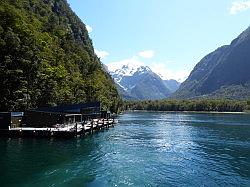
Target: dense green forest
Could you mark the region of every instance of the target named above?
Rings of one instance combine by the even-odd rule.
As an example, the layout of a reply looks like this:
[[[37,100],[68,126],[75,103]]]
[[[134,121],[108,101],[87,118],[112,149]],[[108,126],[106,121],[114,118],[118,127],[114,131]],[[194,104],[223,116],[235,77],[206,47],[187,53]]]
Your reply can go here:
[[[1,82],[0,87],[0,111],[14,111],[43,106],[53,106],[61,104],[78,103],[92,101],[101,101],[103,107],[116,112],[120,98],[111,78],[105,71],[100,61],[94,52],[91,39],[89,37],[85,26],[70,8],[66,0],[0,0],[0,78]]]
[[[122,105],[122,110],[137,110],[168,111],[206,111],[225,112],[241,112],[245,110],[250,110],[250,101],[245,101],[225,100],[158,100],[154,101],[124,101]]]

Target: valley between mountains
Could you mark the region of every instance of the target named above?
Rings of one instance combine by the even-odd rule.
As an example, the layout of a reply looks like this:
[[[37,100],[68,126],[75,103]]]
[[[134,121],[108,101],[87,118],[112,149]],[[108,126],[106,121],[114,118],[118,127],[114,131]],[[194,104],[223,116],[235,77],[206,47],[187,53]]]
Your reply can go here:
[[[137,65],[129,62],[122,64],[119,68],[114,68],[111,66],[106,66],[109,72],[115,82],[119,92],[124,99],[129,100],[153,100],[169,98],[174,99],[249,99],[250,95],[250,26],[228,45],[222,46],[205,56],[194,68],[186,80],[182,83],[175,80],[165,80],[159,75],[151,70],[150,67]]]

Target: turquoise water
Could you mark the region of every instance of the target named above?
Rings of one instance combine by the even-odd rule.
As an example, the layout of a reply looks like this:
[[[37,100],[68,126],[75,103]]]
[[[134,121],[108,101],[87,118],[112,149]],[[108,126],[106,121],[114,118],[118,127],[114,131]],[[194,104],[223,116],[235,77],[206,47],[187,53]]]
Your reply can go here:
[[[55,139],[14,139],[0,138],[0,186],[42,186],[116,186],[212,186],[250,186],[250,115],[232,114],[205,114],[183,113],[157,113],[136,112],[123,114],[119,118],[119,124],[113,128],[82,138],[65,140]]]

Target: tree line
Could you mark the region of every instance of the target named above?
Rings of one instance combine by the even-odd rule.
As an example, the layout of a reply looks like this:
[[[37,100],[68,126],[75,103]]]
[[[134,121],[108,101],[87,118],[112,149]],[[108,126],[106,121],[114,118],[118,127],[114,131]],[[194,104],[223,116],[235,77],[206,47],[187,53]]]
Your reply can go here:
[[[141,101],[123,101],[121,106],[121,110],[139,110],[158,111],[204,111],[225,112],[242,112],[245,110],[250,110],[250,100],[248,101],[225,100],[224,100],[223,99],[219,100],[159,100],[151,101],[153,100]]]

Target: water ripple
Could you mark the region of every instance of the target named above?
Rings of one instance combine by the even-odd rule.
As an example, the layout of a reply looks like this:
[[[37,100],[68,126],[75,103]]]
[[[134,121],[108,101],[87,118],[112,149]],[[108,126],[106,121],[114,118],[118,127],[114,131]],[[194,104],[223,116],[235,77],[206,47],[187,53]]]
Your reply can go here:
[[[120,123],[114,128],[79,139],[70,140],[44,139],[0,139],[0,147],[0,168],[4,172],[0,179],[3,186],[125,186],[250,186],[250,115],[219,114],[169,113],[139,113],[128,113],[120,116]]]

